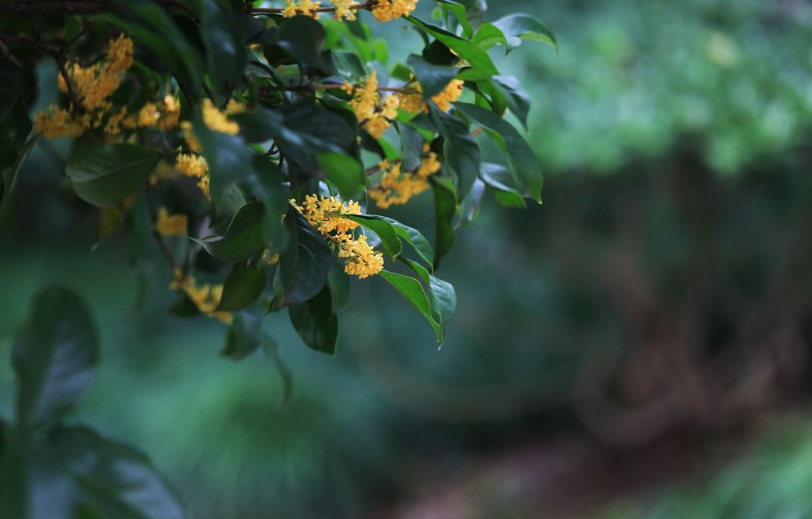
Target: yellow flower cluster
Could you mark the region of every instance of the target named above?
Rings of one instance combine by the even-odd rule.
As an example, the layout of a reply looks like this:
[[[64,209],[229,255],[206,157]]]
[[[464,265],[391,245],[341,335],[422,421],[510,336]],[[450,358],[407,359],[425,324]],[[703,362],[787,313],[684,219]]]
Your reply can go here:
[[[207,198],[210,198],[210,179],[208,173],[208,165],[204,157],[194,154],[188,153],[179,153],[176,158],[175,168],[185,176],[198,179],[197,187],[202,191]]]
[[[420,166],[413,172],[401,172],[401,163],[391,164],[385,160],[379,164],[383,172],[380,185],[369,190],[368,194],[378,207],[385,209],[393,205],[402,205],[406,203],[413,197],[429,189],[428,178],[441,169],[441,164],[437,157],[436,153],[430,151],[429,145],[425,143]]]
[[[428,112],[428,107],[422,95],[422,86],[416,81],[412,81],[406,87],[409,92],[399,92],[397,95],[399,99],[401,108],[405,111],[412,113],[418,113],[424,111]],[[441,111],[446,112],[451,108],[451,104],[457,101],[462,93],[464,84],[463,80],[453,79],[449,83],[444,90],[431,98]]]
[[[170,288],[174,290],[182,290],[196,306],[200,312],[209,317],[216,318],[224,323],[229,324],[233,321],[233,316],[230,312],[216,311],[222,297],[223,289],[223,284],[211,284],[207,283],[201,286],[197,285],[195,278],[189,275],[185,275],[180,268],[176,268],[173,273],[173,278],[170,284]]]
[[[350,104],[362,126],[373,138],[380,139],[391,124],[391,120],[397,117],[397,112],[399,105],[398,97],[391,95],[382,99],[378,91],[378,80],[376,71],[372,71],[364,80],[360,87],[354,87],[347,82],[341,89],[354,94]]]
[[[156,231],[162,236],[166,237],[177,236],[184,236],[188,235],[188,222],[186,214],[170,214],[165,207],[160,207],[158,212],[157,219],[155,226]]]
[[[352,232],[360,224],[340,216],[349,214],[356,215],[361,214],[360,205],[356,202],[343,203],[336,197],[317,197],[313,195],[307,195],[301,207],[291,200],[292,205],[303,214],[310,224],[337,249],[339,257],[346,260],[344,272],[362,279],[378,274],[383,268],[384,262],[382,253],[375,251],[367,242],[367,237],[362,235],[356,238]]]
[[[319,17],[317,10],[320,5],[320,1],[308,0],[286,0],[286,6],[282,11],[282,15],[288,18],[300,15],[307,16],[316,19]]]
[[[376,0],[371,10],[373,16],[380,22],[386,22],[397,19],[410,14],[415,8],[418,0]]]
[[[129,129],[143,128],[157,125],[160,129],[167,130],[177,127],[180,108],[178,101],[171,95],[166,96],[160,106],[148,101],[137,114],[128,115],[126,106],[113,113],[113,104],[109,99],[121,84],[121,76],[133,65],[134,49],[132,40],[122,34],[118,38],[109,41],[104,61],[86,67],[74,62],[68,69],[69,78],[81,107],[72,107],[68,110],[53,105],[35,116],[34,125],[37,132],[48,138],[66,137],[77,138],[90,129],[102,128],[106,135],[118,135],[123,127]],[[57,87],[62,92],[67,94],[70,90],[64,76],[60,74],[57,79]],[[73,108],[82,108],[74,114]]]

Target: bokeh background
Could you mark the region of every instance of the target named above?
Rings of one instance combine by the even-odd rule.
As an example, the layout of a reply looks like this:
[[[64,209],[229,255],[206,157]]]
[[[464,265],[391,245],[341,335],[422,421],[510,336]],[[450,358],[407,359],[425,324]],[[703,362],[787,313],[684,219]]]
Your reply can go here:
[[[103,337],[103,359],[98,377],[76,416],[111,437],[140,446],[180,488],[192,517],[204,519],[383,518],[401,519],[690,518],[800,519],[812,517],[812,437],[810,349],[812,342],[812,148],[812,4],[803,0],[556,0],[491,0],[489,19],[520,10],[539,17],[558,34],[560,52],[529,43],[507,56],[505,69],[521,79],[533,97],[530,139],[546,170],[544,205],[509,211],[487,200],[475,225],[459,231],[458,243],[439,273],[458,287],[459,309],[441,352],[421,317],[386,284],[373,279],[354,283],[351,307],[343,313],[339,356],[333,359],[306,349],[283,314],[269,317],[266,323],[294,377],[293,397],[280,407],[281,376],[261,353],[237,364],[220,357],[225,331],[216,321],[169,317],[168,273],[162,263],[132,265],[128,237],[115,236],[91,253],[98,216],[64,189],[64,142],[40,143],[22,173],[23,214],[14,228],[0,235],[0,412],[8,417],[14,391],[8,353],[34,293],[52,281],[75,289],[90,301]],[[389,214],[429,233],[433,226],[430,194]],[[407,54],[416,34],[393,22],[378,31],[389,42],[392,61]],[[48,103],[56,75],[45,70],[38,106]]]

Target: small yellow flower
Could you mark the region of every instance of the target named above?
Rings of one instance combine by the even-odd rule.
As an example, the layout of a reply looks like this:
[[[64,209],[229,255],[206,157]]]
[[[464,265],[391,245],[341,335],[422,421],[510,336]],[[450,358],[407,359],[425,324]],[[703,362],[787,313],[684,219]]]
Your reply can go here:
[[[193,302],[200,312],[208,317],[216,318],[226,324],[233,323],[233,316],[230,312],[216,311],[222,298],[223,288],[223,284],[210,284],[198,285],[194,277],[184,274],[180,268],[176,268],[173,272],[173,278],[170,282],[170,288],[174,290],[180,290],[184,292],[189,299]]]
[[[395,96],[391,95],[382,100],[378,90],[378,80],[376,71],[372,71],[368,77],[364,79],[361,86],[354,89],[354,94],[350,104],[362,126],[373,138],[380,139],[385,132],[391,125],[391,120],[397,117],[397,111],[399,104],[399,99]],[[345,83],[342,89],[346,91],[352,87]]]
[[[415,8],[418,0],[376,0],[371,12],[374,17],[380,22],[385,22],[401,18],[410,14]]]
[[[306,0],[286,0],[286,6],[282,12],[283,17],[290,18],[299,15],[307,16],[317,20],[319,16],[317,10],[320,5],[320,1]]]
[[[164,98],[160,110],[160,119],[158,122],[158,127],[164,131],[173,129],[177,127],[179,123],[180,109],[180,103],[174,96],[167,94]]]
[[[355,5],[353,0],[331,0],[335,10],[333,16],[336,21],[349,20],[355,20],[356,16],[354,11],[351,7]]]
[[[347,274],[356,276],[362,279],[379,273],[383,268],[384,262],[382,253],[375,251],[367,242],[366,236],[354,237],[352,230],[357,228],[359,224],[340,215],[355,214],[361,214],[359,203],[350,201],[343,204],[337,197],[318,197],[308,194],[300,207],[292,199],[291,203],[301,212],[313,227],[338,250],[339,257],[346,260],[344,269]]]
[[[198,155],[179,153],[176,158],[175,168],[185,176],[198,179],[197,187],[202,191],[207,198],[210,198],[210,179],[208,173],[208,165],[204,157]]]
[[[399,92],[397,95],[400,101],[400,108],[411,113],[428,112],[428,107],[422,95],[422,87],[419,82],[412,80],[406,87],[408,92]],[[442,91],[431,98],[441,111],[446,112],[451,108],[451,104],[457,101],[461,95],[464,87],[464,82],[454,78]]]
[[[158,218],[155,224],[155,228],[160,235],[165,237],[178,236],[184,236],[188,235],[188,220],[186,215],[182,214],[170,214],[165,207],[160,207],[158,213]]]
[[[424,144],[423,153],[419,167],[413,172],[402,172],[400,163],[391,165],[385,160],[380,165],[383,172],[379,186],[372,188],[368,191],[369,196],[379,208],[386,209],[393,205],[402,205],[407,203],[411,198],[428,190],[430,186],[428,178],[439,171],[441,164],[437,157],[436,153],[430,151],[428,144]]]
[[[203,103],[203,118],[206,125],[208,127],[212,130],[231,135],[236,135],[239,131],[239,125],[235,122],[228,120],[226,114],[213,105],[212,101],[206,98]],[[228,106],[232,106],[230,101]]]

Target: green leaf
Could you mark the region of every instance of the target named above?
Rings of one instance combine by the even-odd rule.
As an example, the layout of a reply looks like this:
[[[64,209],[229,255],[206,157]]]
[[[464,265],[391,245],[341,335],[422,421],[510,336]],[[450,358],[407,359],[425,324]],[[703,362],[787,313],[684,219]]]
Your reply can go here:
[[[75,405],[91,381],[99,355],[99,343],[95,326],[89,310],[82,299],[74,293],[63,288],[51,287],[38,294],[35,298],[27,326],[18,337],[13,347],[12,360],[17,380],[17,411],[19,424],[23,427],[39,424],[55,422]]]
[[[381,241],[384,252],[393,259],[397,259],[402,251],[402,245],[398,233],[390,222],[380,217],[373,215],[342,215],[342,217],[356,222],[366,228],[371,230],[377,234]]]
[[[262,315],[255,311],[244,311],[233,314],[234,319],[229,328],[227,335],[226,344],[224,348],[221,352],[223,356],[236,361],[242,360],[250,355],[260,347],[264,342],[264,333],[262,329]]]
[[[456,117],[440,112],[434,105],[430,103],[430,116],[438,130],[445,140],[443,149],[444,163],[457,175],[457,191],[460,198],[464,197],[469,191],[477,177],[480,168],[481,154],[479,146],[469,132],[469,125]]]
[[[302,303],[312,298],[321,291],[326,283],[332,259],[331,250],[324,238],[314,230],[298,212],[291,208],[285,220],[285,225],[290,237],[287,247],[281,254],[273,282],[275,296],[269,311],[275,311],[290,305]]]
[[[322,153],[317,155],[317,160],[327,179],[331,182],[336,185],[342,198],[346,200],[357,198],[368,184],[368,178],[361,163],[356,159],[344,153]]]
[[[541,204],[541,190],[543,182],[540,163],[527,142],[511,124],[492,112],[472,104],[458,102],[455,106],[465,115],[484,128],[492,139],[497,142],[505,153],[519,192],[522,196],[530,198]]]
[[[470,39],[473,33],[482,23],[483,16],[487,8],[487,4],[485,0],[436,0],[437,2],[445,5],[454,15],[460,23],[463,29],[463,37]]]
[[[140,186],[148,178],[162,157],[160,153],[139,145],[122,143],[97,146],[89,146],[78,149],[68,160],[66,174],[71,180],[75,191],[79,197],[91,204],[100,207],[111,207],[117,205]]]
[[[326,34],[325,30],[320,23],[306,16],[296,16],[275,27],[268,28],[261,37],[260,41],[266,43],[264,53],[267,60],[273,66],[293,61],[307,67],[326,73],[330,73],[330,67],[322,56]]]
[[[442,344],[444,341],[447,324],[455,314],[457,305],[457,301],[455,289],[451,284],[436,277],[430,274],[429,271],[419,264],[404,258],[400,259],[417,273],[420,278],[424,281],[429,288],[429,304],[432,315],[439,327],[438,336],[438,343]]]
[[[480,28],[474,36],[471,41],[484,50],[488,50],[493,47],[500,44],[507,47],[507,41],[502,30],[490,23],[483,23]]]
[[[241,4],[234,2],[230,9],[224,9],[214,0],[203,0],[201,25],[201,31],[207,50],[208,69],[216,93],[222,98],[230,85],[235,86],[242,84],[246,61],[246,54],[242,35],[243,31],[242,14],[238,8]]]
[[[249,171],[245,182],[249,190],[263,205],[265,209],[265,217],[264,230],[269,241],[267,245],[268,254],[273,255],[282,251],[287,244],[288,234],[283,223],[283,219],[289,208],[289,189],[284,183],[284,179],[282,173],[278,167],[263,156],[255,155],[252,161],[253,167]]]
[[[301,304],[293,305],[288,309],[291,322],[304,343],[313,350],[335,356],[337,347],[339,324],[338,318],[332,309],[332,299],[329,288],[325,287],[322,291],[310,300]]]
[[[471,68],[464,71],[462,75],[468,80],[476,81],[486,79],[499,73],[487,52],[480,48],[475,44],[441,28],[424,22],[414,17],[406,17],[411,23],[430,34],[445,45],[456,52],[459,57],[465,60],[470,64]]]
[[[0,227],[9,225],[13,222],[16,216],[18,208],[17,185],[17,181],[20,169],[26,160],[37,140],[37,135],[28,140],[19,152],[13,164],[0,173]]]
[[[420,258],[428,265],[430,269],[433,269],[434,257],[434,252],[430,243],[420,231],[411,227],[405,225],[393,219],[381,216],[371,215],[374,218],[378,218],[388,222],[393,226],[398,236],[412,246]]]
[[[507,107],[517,117],[526,131],[528,130],[527,119],[530,108],[531,101],[530,96],[515,77],[511,76],[494,76],[491,81],[478,82],[478,86],[481,92],[490,95],[494,103],[493,111],[499,114]]]
[[[544,42],[558,51],[558,45],[553,32],[542,23],[528,14],[518,13],[505,16],[492,24],[501,30],[505,37],[507,42],[506,53],[511,51],[521,45],[523,40]]]
[[[480,175],[482,180],[492,192],[497,201],[503,206],[509,208],[527,208],[524,199],[519,193],[515,185],[515,179],[507,167],[500,164],[488,163],[483,163]]]
[[[481,180],[477,179],[468,195],[465,197],[461,203],[454,226],[455,229],[463,227],[475,221],[479,213],[481,203],[486,187],[485,183]],[[519,200],[523,203],[523,199],[519,196]]]
[[[267,283],[262,261],[250,266],[244,260],[234,264],[230,273],[224,285],[221,299],[216,310],[221,311],[237,311],[245,309],[257,300],[262,293]]]
[[[129,446],[111,441],[86,427],[62,427],[49,437],[50,447],[57,452],[59,472],[69,477],[73,487],[73,499],[84,508],[94,511],[93,517],[115,517],[131,519],[183,519],[185,515],[180,499],[167,480],[160,475],[146,455]],[[49,456],[53,464],[56,456]],[[66,510],[74,510],[75,506]]]
[[[429,322],[438,338],[438,343],[441,343],[442,333],[440,326],[435,319],[432,313],[429,301],[422,284],[417,279],[388,271],[382,270],[379,274],[405,297],[423,316]]]
[[[223,236],[215,236],[193,240],[200,244],[214,257],[222,261],[233,262],[245,260],[261,252],[268,246],[269,238],[266,226],[265,209],[261,202],[251,201],[245,205],[235,214]]]
[[[443,91],[448,84],[457,76],[460,70],[458,67],[436,65],[428,62],[419,56],[413,54],[409,56],[407,63],[413,70],[418,81],[422,89],[422,95],[427,100]]]
[[[456,212],[456,196],[453,186],[444,183],[439,179],[435,179],[432,185],[434,195],[435,209],[435,223],[436,233],[434,270],[438,269],[441,260],[451,249],[454,243],[455,239],[453,228],[453,222]]]

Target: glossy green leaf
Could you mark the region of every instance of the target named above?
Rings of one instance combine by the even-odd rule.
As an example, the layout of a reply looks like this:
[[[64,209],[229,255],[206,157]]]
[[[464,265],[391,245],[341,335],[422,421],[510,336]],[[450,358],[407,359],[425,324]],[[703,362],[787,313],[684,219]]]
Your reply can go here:
[[[507,45],[506,52],[509,52],[521,45],[523,40],[532,41],[537,41],[545,43],[557,50],[558,46],[555,36],[552,31],[539,21],[527,14],[519,13],[506,16],[493,23],[493,25],[502,31],[506,39]]]
[[[433,316],[429,301],[423,286],[417,279],[388,271],[382,270],[379,274],[408,300],[423,316],[429,322],[438,338],[438,343],[441,343],[442,333],[441,328]]]
[[[488,50],[493,47],[500,44],[507,47],[507,40],[502,30],[490,23],[484,23],[473,37],[471,41],[484,50]]]
[[[443,91],[450,81],[456,77],[460,70],[458,67],[436,65],[428,62],[419,56],[413,54],[409,56],[407,63],[412,69],[422,89],[422,94],[425,99],[429,99]]]
[[[465,60],[469,63],[471,68],[462,73],[466,79],[474,81],[487,79],[492,76],[500,73],[493,63],[490,57],[486,51],[478,47],[476,44],[462,38],[439,27],[432,25],[410,16],[406,18],[416,26],[433,36],[438,40],[451,49],[455,51],[460,58]]]
[[[267,247],[269,240],[266,224],[264,205],[257,201],[251,201],[245,205],[235,214],[223,236],[215,236],[193,240],[202,245],[212,256],[222,261],[234,262],[245,260],[261,252]]]
[[[428,265],[430,269],[433,269],[434,257],[434,252],[430,243],[420,231],[411,227],[405,225],[393,219],[376,215],[372,218],[378,218],[388,222],[393,226],[399,238],[410,244],[421,259]]]
[[[515,179],[508,168],[500,164],[488,163],[483,163],[480,175],[481,179],[491,191],[496,199],[502,206],[510,208],[526,208],[526,204],[523,197],[519,193],[515,183]]]
[[[20,170],[22,166],[27,159],[37,139],[36,135],[28,140],[23,147],[19,151],[15,160],[8,168],[0,172],[0,227],[6,226],[13,222],[16,216],[18,208],[17,183]]]
[[[76,194],[90,204],[100,207],[109,207],[117,205],[144,183],[162,158],[161,154],[149,148],[133,144],[125,144],[121,143],[98,146],[89,146],[78,149],[67,162],[66,173],[71,180]]]
[[[313,350],[334,356],[336,353],[339,329],[339,321],[332,309],[332,299],[329,288],[325,287],[321,292],[308,301],[301,304],[293,305],[288,309],[291,322],[304,343]]]
[[[455,229],[463,227],[475,221],[479,213],[481,203],[486,187],[485,183],[481,180],[477,179],[469,193],[461,202],[454,224]],[[520,200],[524,201],[520,196]]]
[[[262,293],[267,283],[263,262],[256,262],[253,266],[248,266],[247,262],[241,261],[234,264],[224,285],[221,299],[216,311],[237,311],[245,309],[257,300]]]
[[[355,199],[360,195],[368,183],[368,178],[361,163],[356,159],[344,153],[322,153],[317,155],[317,160],[327,179],[334,184],[335,184],[344,200]]]
[[[82,299],[74,293],[63,288],[51,287],[36,296],[29,318],[29,324],[20,334],[13,346],[12,361],[17,380],[17,412],[19,424],[25,427],[38,424],[55,422],[75,405],[91,381],[99,355],[99,343],[94,322],[88,308]]]
[[[511,124],[492,112],[472,104],[464,103],[457,103],[456,107],[471,120],[485,128],[488,134],[504,151],[513,174],[520,194],[541,203],[541,191],[543,180],[540,163],[527,142]]]
[[[390,222],[383,218],[372,215],[343,215],[343,217],[354,221],[366,228],[373,231],[380,239],[385,253],[394,259],[398,257],[402,251],[402,245],[398,233]]]
[[[464,197],[469,191],[477,177],[480,168],[481,154],[479,146],[469,132],[469,125],[456,117],[441,112],[431,103],[430,108],[430,116],[438,130],[445,140],[443,149],[444,165],[450,168],[457,175],[457,191],[460,198]]]

